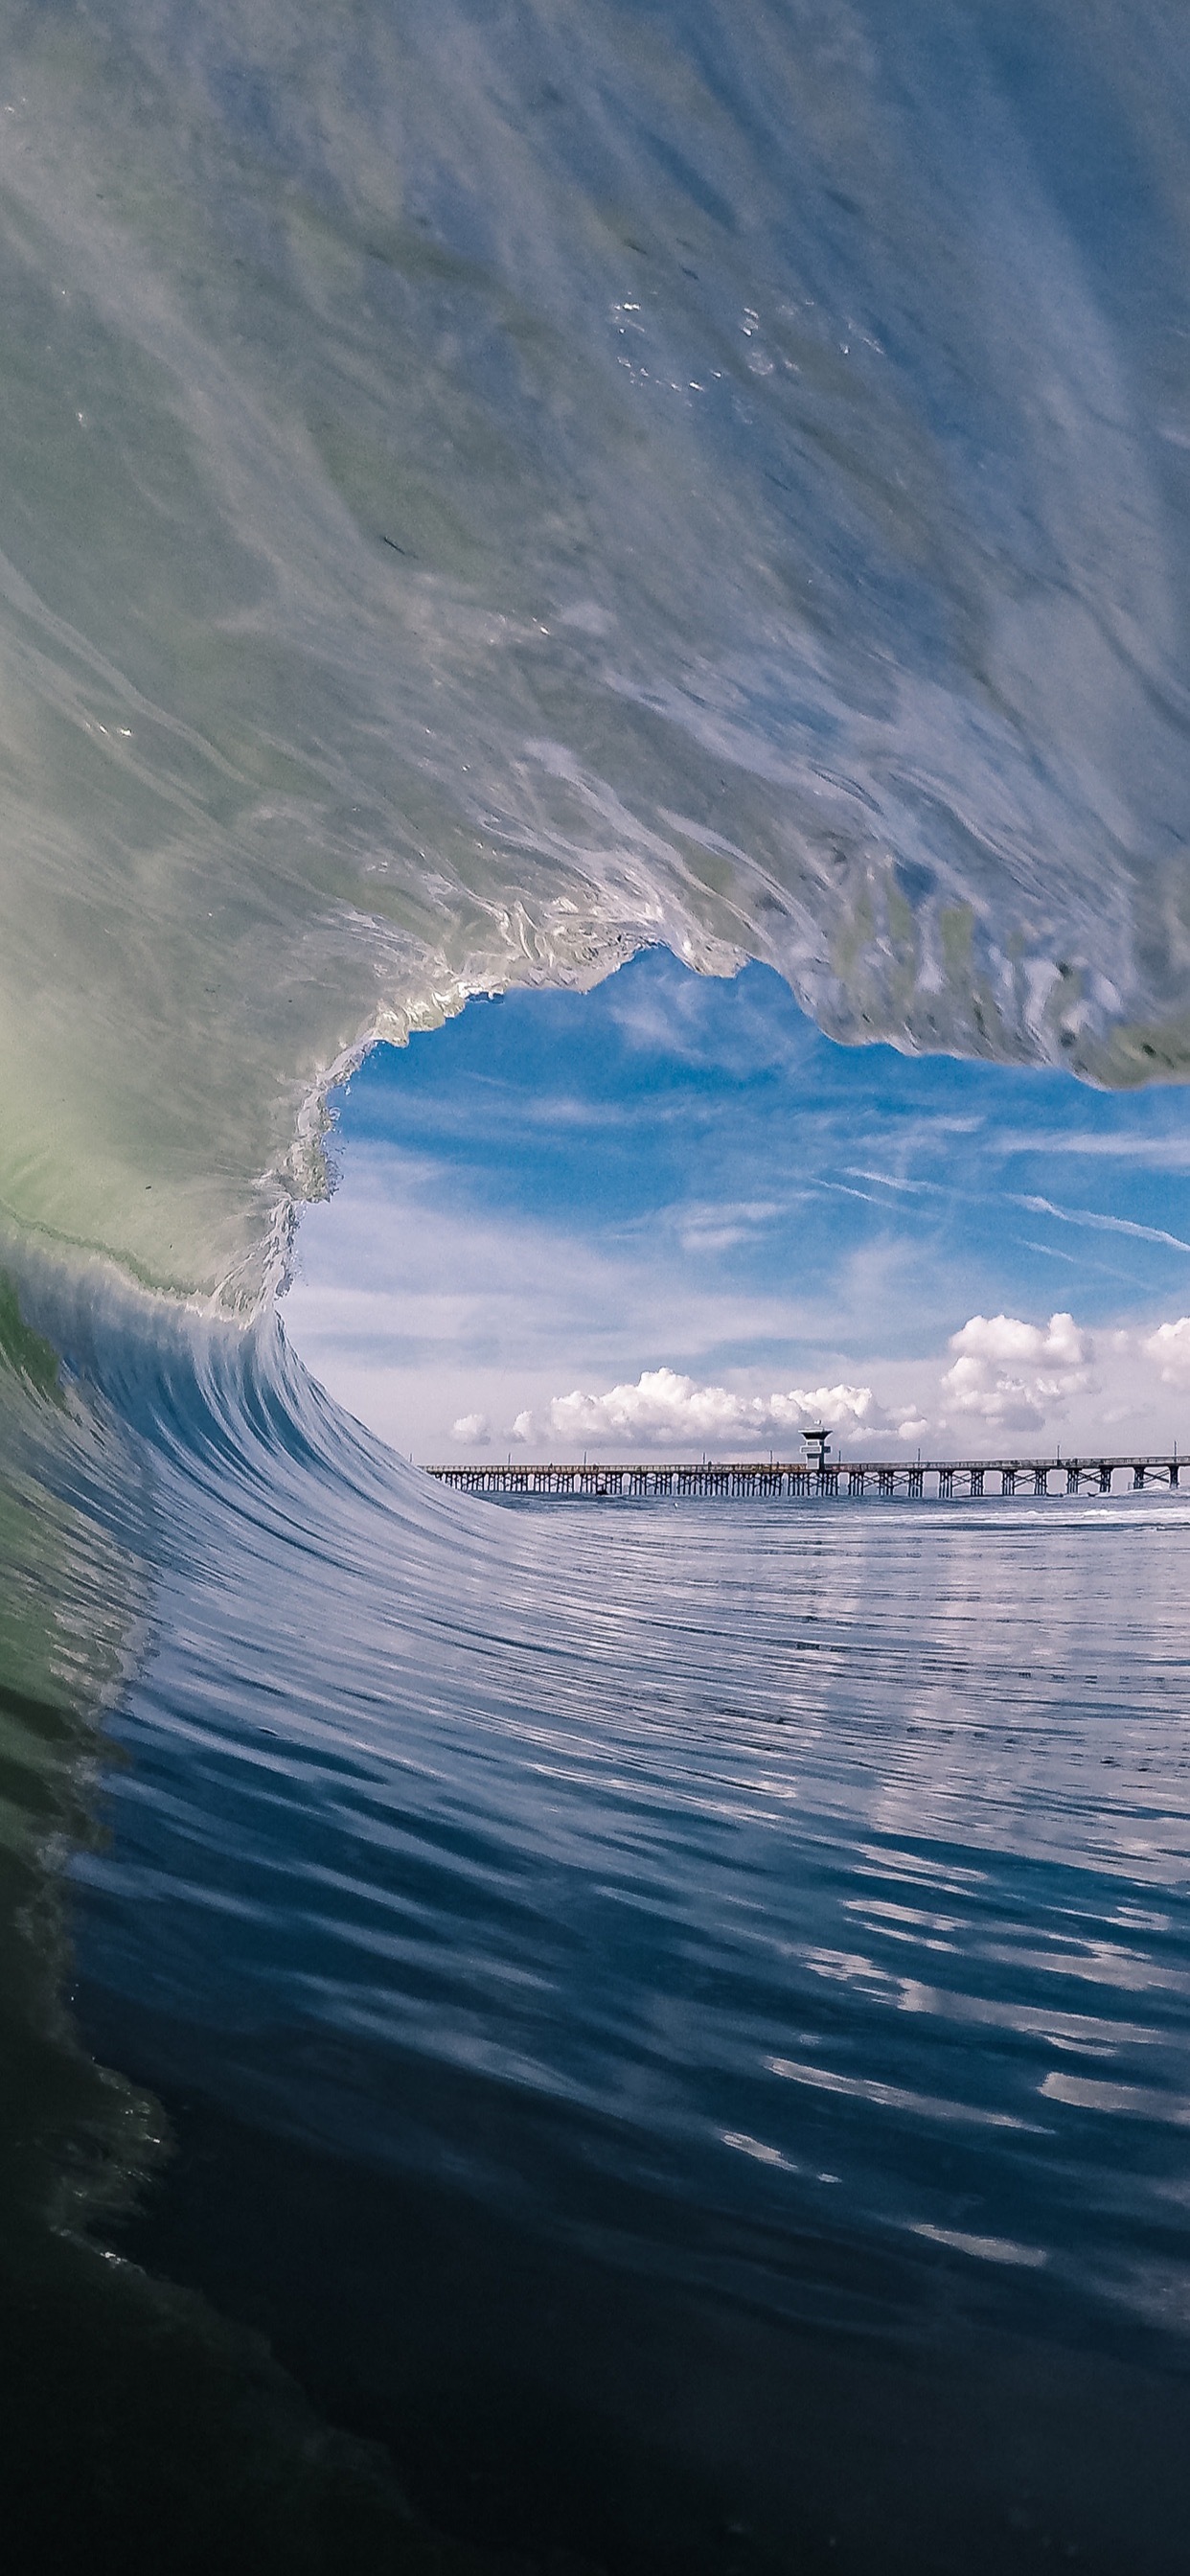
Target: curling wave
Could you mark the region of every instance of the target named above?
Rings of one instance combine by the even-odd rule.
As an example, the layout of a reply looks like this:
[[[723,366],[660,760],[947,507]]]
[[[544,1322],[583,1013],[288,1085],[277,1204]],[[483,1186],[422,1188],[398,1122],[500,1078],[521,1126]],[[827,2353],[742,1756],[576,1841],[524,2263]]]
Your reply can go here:
[[[1109,1083],[1186,1070],[1188,327],[1184,168],[1190,53],[1182,8],[977,0],[746,0],[746,5],[378,0],[332,18],[313,0],[112,1],[98,14],[9,1],[0,110],[0,243],[9,352],[0,422],[0,738],[5,766],[0,1061],[7,1110],[0,1199],[28,1222],[109,1251],[156,1283],[252,1294],[277,1210],[318,1183],[317,1113],[295,1147],[300,1115],[344,1053],[517,978],[592,979],[648,940],[712,970],[763,956],[837,1036],[1059,1061]]]
[[[338,1414],[294,1361],[269,1302],[295,1203],[321,1187],[321,1107],[334,1066],[513,979],[588,982],[650,940],[713,972],[765,957],[834,1035],[1057,1062],[1109,1083],[1187,1073],[1187,121],[1190,57],[1184,9],[1014,0],[475,1],[7,3],[0,102],[0,757],[3,761],[0,1207],[15,1230],[0,1325],[3,2132],[13,2458],[47,2565],[93,2569],[96,2545],[205,2570],[234,2528],[253,2567],[389,2566],[423,2547],[385,2463],[326,2437],[274,2362],[132,2262],[250,2310],[332,2417],[385,2439],[420,2508],[462,2533],[687,2576],[847,2543],[858,2565],[1025,2565],[1057,2539],[1112,2573],[1181,2565],[1186,1976],[1182,1507],[921,1522],[650,1515],[546,1525],[437,1493]],[[157,2196],[166,2104],[180,2149]]]

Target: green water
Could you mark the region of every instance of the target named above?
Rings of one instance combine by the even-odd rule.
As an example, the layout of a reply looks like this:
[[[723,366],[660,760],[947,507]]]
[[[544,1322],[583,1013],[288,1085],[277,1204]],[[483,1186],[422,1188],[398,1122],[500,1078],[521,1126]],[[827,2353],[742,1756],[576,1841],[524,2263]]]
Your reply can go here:
[[[1,1205],[51,1239],[106,1248],[146,1281],[252,1298],[291,1200],[319,1187],[316,1102],[330,1068],[365,1038],[432,1024],[469,992],[526,980],[589,982],[650,940],[712,971],[766,958],[832,1034],[1067,1065],[1114,1084],[1186,1069],[1185,534],[1186,260],[1180,13],[1102,14],[950,4],[815,9],[531,0],[509,12],[281,0],[111,1],[100,11],[8,0],[0,14],[0,283],[7,325],[0,421]]]

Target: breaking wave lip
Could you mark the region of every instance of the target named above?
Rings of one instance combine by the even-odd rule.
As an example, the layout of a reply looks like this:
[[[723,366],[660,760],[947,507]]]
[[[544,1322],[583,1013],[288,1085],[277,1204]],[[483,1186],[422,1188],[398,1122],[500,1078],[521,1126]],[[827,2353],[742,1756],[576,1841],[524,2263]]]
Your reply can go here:
[[[315,0],[261,0],[250,14],[113,0],[102,22],[13,10],[0,133],[0,249],[14,357],[0,439],[5,931],[0,967],[1,1201],[48,1238],[101,1247],[152,1285],[254,1299],[273,1209],[320,1186],[318,1098],[351,1051],[516,980],[589,982],[650,942],[714,973],[763,957],[835,1036],[1051,1062],[1111,1083],[1185,1074],[1186,608],[1184,12],[1110,4],[1092,32],[1074,0],[1009,36],[1000,10],[842,0],[827,15],[761,0],[738,12],[664,0],[628,46],[615,0],[478,15],[468,0],[366,6],[331,30]]]
[[[32,2070],[11,2198],[65,2318],[107,2314],[85,2241],[162,2152],[152,2090],[204,2097],[227,2157],[235,2133],[481,2212],[508,2252],[531,2241],[785,2328],[927,2344],[939,2266],[969,2262],[953,2312],[1119,2365],[1121,2440],[1145,2419],[1132,2360],[1182,2367],[1184,2299],[1150,2094],[1185,2099],[1175,2067],[1187,1818],[1171,1748],[1181,1685],[1176,1513],[1089,1511],[1076,1528],[934,1519],[923,1590],[920,1525],[768,1520],[667,1530],[662,1584],[650,1517],[542,1528],[435,1490],[334,1409],[288,1351],[274,1306],[299,1202],[324,1187],[327,1090],[361,1052],[514,980],[589,983],[647,942],[714,973],[762,956],[834,1036],[1053,1062],[1110,1083],[1186,1074],[1186,463],[1185,12],[1057,5],[1006,34],[1002,9],[660,5],[626,40],[619,7],[367,5],[331,29],[316,0],[260,0],[250,13],[114,0],[101,19],[12,10],[0,127],[0,247],[12,357],[0,430],[0,747],[4,760],[0,1202],[16,1230],[0,1306],[0,1635],[11,1746],[3,1980]],[[968,1870],[957,1930],[849,1922],[861,1840],[894,1879],[915,1836]],[[1112,2074],[1049,2066],[1033,1993],[1087,1996],[1115,2031]],[[920,2002],[950,1960],[1022,2007],[982,2056]],[[1040,1683],[1003,1751],[1006,1634],[1030,1532]],[[102,2075],[60,2017],[65,1851],[87,2024],[151,2091]],[[1034,2119],[1047,2080],[1064,2163],[1013,2161],[999,2122]],[[1129,1571],[1110,1639],[1084,1541],[1095,1526]],[[995,1616],[980,1630],[945,1575],[974,1544]],[[824,1651],[789,1655],[792,1567]],[[828,2133],[807,2156],[788,2098],[817,2090]],[[160,2332],[115,2264],[131,2347]],[[765,2059],[819,2066],[818,2086],[768,2083]],[[1157,2002],[1142,2040],[1116,2009],[1138,1986]],[[1122,1740],[1105,1799],[1097,1727]],[[1168,1921],[1124,1921],[1158,1890]]]

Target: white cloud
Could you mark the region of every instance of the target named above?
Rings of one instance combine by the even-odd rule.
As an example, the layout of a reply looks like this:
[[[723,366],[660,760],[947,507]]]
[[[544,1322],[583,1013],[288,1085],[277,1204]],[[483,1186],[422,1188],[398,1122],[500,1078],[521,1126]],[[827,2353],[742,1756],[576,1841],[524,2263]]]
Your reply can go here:
[[[1008,1315],[974,1316],[950,1339],[949,1348],[957,1355],[940,1382],[943,1398],[951,1415],[973,1416],[993,1428],[1033,1430],[1073,1395],[1091,1391],[1092,1342],[1068,1313],[1055,1313],[1045,1328]]]
[[[1145,1339],[1142,1346],[1145,1355],[1158,1364],[1163,1382],[1180,1387],[1190,1385],[1190,1315],[1164,1323]]]
[[[491,1436],[490,1424],[485,1414],[474,1412],[460,1417],[453,1423],[450,1436],[454,1442],[467,1446],[478,1446],[487,1445]]]
[[[525,1444],[533,1442],[536,1436],[536,1427],[532,1413],[526,1409],[518,1413],[511,1427],[511,1439],[518,1444]]]
[[[689,1377],[666,1367],[644,1372],[634,1384],[620,1384],[597,1396],[578,1389],[553,1399],[548,1410],[551,1433],[571,1446],[592,1441],[691,1447],[772,1444],[800,1436],[808,1425],[823,1423],[836,1432],[889,1432],[893,1425],[870,1387],[843,1384],[749,1396],[721,1385],[701,1385]],[[915,1419],[909,1436],[926,1427]]]

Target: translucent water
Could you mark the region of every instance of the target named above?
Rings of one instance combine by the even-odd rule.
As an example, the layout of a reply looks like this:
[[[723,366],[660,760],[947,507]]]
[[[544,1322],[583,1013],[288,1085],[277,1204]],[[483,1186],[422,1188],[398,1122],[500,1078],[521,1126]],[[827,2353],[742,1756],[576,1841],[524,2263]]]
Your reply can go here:
[[[9,352],[0,418],[5,1204],[166,1284],[252,1286],[270,1221],[317,1173],[297,1120],[333,1062],[368,1032],[431,1022],[466,991],[531,978],[588,981],[648,939],[711,967],[764,956],[834,1034],[1066,1062],[1115,1082],[1185,1066],[1188,326],[1184,143],[1190,58],[1182,9],[1055,0],[749,0],[745,3],[365,0],[329,19],[315,0],[113,0],[100,12],[14,3],[5,12],[0,228]]]
[[[0,1202],[12,1235],[0,1312],[0,1895],[8,2514],[27,2569],[463,2567],[470,2543],[615,2570],[815,2566],[1172,2569],[1184,2560],[1186,2014],[1185,1521],[1179,1504],[902,1516],[521,1518],[428,1490],[311,1386],[268,1307],[297,1202],[322,1186],[321,1107],[333,1068],[508,981],[587,984],[648,941],[713,972],[765,958],[831,1034],[1058,1065],[1114,1085],[1186,1071],[1187,43],[1183,10],[1034,0],[552,0],[239,1],[12,2],[4,12],[0,208],[6,350],[0,399]]]

